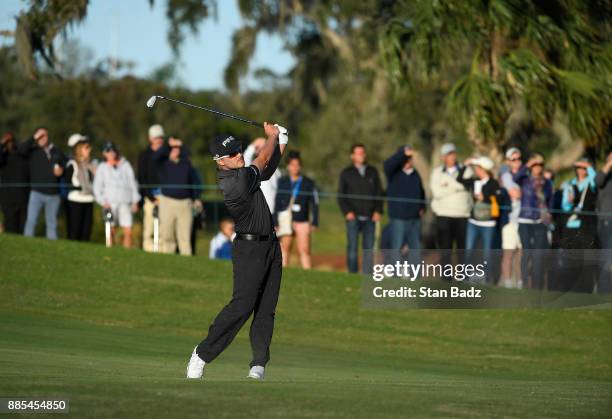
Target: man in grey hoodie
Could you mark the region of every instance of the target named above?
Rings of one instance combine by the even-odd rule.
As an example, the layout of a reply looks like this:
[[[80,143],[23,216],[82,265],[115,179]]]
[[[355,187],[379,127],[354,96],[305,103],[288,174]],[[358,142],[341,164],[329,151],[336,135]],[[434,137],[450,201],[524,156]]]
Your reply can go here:
[[[138,191],[138,185],[132,168],[129,162],[120,156],[116,146],[111,142],[107,142],[103,149],[103,154],[105,159],[104,163],[98,166],[94,179],[93,188],[96,200],[103,208],[112,212],[113,226],[112,234],[114,238],[114,227],[117,223],[122,227],[123,233],[123,246],[127,248],[131,247],[132,241],[131,236],[132,218],[132,214],[138,211],[138,203],[140,200],[140,195]]]

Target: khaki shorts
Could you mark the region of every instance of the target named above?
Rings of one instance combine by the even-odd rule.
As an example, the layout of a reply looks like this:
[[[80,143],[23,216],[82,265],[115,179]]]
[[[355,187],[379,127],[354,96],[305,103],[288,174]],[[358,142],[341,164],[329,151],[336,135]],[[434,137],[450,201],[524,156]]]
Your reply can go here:
[[[521,249],[522,247],[519,232],[518,223],[507,223],[502,229],[502,250],[512,250]]]

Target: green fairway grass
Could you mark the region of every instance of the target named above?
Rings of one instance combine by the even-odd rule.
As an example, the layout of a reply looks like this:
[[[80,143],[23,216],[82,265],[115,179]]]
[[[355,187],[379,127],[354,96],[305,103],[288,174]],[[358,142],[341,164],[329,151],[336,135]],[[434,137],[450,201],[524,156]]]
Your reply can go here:
[[[612,413],[612,310],[366,310],[361,307],[360,276],[337,273],[307,272],[291,269],[284,272],[271,357],[264,383],[246,380],[250,355],[247,326],[225,353],[206,367],[204,381],[184,380],[186,363],[194,346],[203,338],[213,317],[231,296],[231,267],[230,263],[169,255],[151,255],[137,250],[107,249],[99,245],[16,237],[0,234],[0,397],[60,397],[70,399],[70,414],[79,417],[280,417],[548,417],[609,417]]]

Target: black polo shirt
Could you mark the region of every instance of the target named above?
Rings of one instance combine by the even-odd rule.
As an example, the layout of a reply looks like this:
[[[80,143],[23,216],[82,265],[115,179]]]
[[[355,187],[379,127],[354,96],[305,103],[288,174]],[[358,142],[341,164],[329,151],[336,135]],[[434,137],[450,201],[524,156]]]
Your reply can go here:
[[[273,227],[272,216],[263,194],[260,188],[260,172],[256,166],[250,166],[237,169],[225,170],[218,170],[217,174],[219,184],[224,196],[224,201],[227,208],[235,223],[235,233],[267,235],[273,233]]]

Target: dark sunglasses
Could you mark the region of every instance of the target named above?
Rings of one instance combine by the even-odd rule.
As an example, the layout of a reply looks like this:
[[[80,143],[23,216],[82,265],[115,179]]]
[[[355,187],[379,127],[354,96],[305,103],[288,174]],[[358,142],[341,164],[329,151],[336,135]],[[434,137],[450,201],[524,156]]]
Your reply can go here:
[[[512,162],[517,161],[522,161],[522,159],[520,158],[512,158],[508,160]]]

